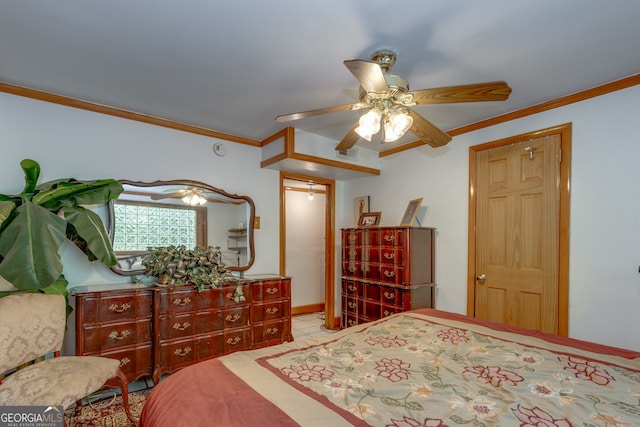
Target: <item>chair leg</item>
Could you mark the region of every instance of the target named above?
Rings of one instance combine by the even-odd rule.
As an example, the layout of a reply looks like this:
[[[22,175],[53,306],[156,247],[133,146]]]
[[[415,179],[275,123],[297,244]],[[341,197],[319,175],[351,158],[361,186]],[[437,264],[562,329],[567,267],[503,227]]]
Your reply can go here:
[[[126,414],[129,420],[135,425],[137,425],[138,419],[133,416],[129,405],[128,386],[128,381],[126,376],[122,370],[118,369],[117,375],[120,385],[123,404]]]

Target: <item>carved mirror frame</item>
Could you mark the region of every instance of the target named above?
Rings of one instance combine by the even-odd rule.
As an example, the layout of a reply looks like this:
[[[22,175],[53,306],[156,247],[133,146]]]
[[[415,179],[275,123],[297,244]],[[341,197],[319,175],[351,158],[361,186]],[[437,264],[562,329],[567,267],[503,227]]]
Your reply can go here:
[[[254,237],[255,205],[251,197],[229,193],[221,189],[202,182],[191,180],[158,180],[151,182],[136,181],[121,179],[120,181],[125,189],[122,194],[127,195],[136,195],[143,198],[144,203],[153,203],[154,199],[168,198],[181,199],[179,195],[173,195],[169,194],[164,197],[159,197],[163,191],[154,191],[160,187],[184,187],[184,191],[191,189],[197,189],[207,195],[210,199],[207,204],[212,205],[217,202],[237,204],[246,203],[249,210],[246,216],[246,229],[247,243],[246,264],[237,266],[233,265],[227,265],[227,270],[242,272],[247,270],[253,265],[255,257]],[[139,264],[147,252],[139,251],[139,252],[117,255],[118,263],[110,269],[117,274],[126,276],[143,275],[145,271]],[[107,228],[113,244],[116,226],[115,221],[114,201],[111,201],[108,206]],[[233,226],[227,224],[224,229],[229,233],[235,231]],[[212,227],[209,223],[207,228]]]

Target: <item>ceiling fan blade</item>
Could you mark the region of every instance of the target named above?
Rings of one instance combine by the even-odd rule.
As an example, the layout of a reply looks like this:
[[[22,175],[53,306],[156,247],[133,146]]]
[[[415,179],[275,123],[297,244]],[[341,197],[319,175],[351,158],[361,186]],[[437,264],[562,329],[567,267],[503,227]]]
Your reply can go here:
[[[330,107],[289,114],[284,115],[280,115],[276,117],[276,121],[280,122],[284,122],[323,114],[342,111],[351,110],[357,110],[368,107],[368,105],[364,103],[354,103],[352,104],[348,104]]]
[[[376,62],[360,60],[347,60],[343,63],[355,77],[366,92],[371,92],[379,94],[389,92],[389,88],[385,79],[380,65]]]
[[[171,198],[180,198],[184,196],[184,190],[178,190],[180,191],[175,191],[171,193],[163,194],[152,194],[149,199],[155,200],[159,200]]]
[[[335,148],[335,150],[346,150],[352,148],[356,144],[360,137],[355,131],[355,128],[360,124],[357,122],[352,128],[343,138],[340,142]]]
[[[413,120],[413,124],[409,130],[429,145],[433,147],[438,147],[446,145],[452,139],[451,136],[441,130],[426,119],[412,110],[409,110],[409,114]]]
[[[502,101],[508,99],[512,89],[504,82],[494,82],[452,86],[411,91],[417,105],[469,102],[497,101]]]

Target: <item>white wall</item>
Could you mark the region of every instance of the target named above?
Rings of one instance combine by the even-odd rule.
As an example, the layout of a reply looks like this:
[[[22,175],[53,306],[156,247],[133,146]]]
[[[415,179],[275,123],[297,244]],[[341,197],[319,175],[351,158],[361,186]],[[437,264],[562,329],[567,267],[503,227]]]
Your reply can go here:
[[[569,333],[571,337],[640,350],[640,272],[640,195],[637,188],[640,181],[640,131],[638,127],[638,105],[640,101],[640,85],[625,90],[456,137],[445,147],[437,150],[426,147],[383,158],[380,177],[363,178],[345,183],[343,224],[349,225],[354,197],[371,194],[371,211],[382,211],[382,225],[397,225],[409,200],[424,196],[423,207],[418,216],[422,225],[437,227],[436,254],[437,308],[460,313],[466,313],[467,234],[468,210],[468,147],[490,141],[571,122],[573,126],[572,150],[570,254]]]
[[[308,192],[287,190],[285,194],[286,206],[286,249],[285,274],[292,277],[292,307],[296,307],[321,303],[325,303],[325,241],[326,193],[315,193],[313,200],[308,200]]]

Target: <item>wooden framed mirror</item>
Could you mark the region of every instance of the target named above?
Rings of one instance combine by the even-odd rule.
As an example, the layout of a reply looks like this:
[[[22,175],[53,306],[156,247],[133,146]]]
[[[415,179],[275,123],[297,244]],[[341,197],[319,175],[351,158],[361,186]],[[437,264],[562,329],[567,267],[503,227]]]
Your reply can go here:
[[[249,269],[254,261],[254,235],[255,205],[250,197],[232,194],[208,184],[191,180],[178,180],[146,182],[125,180],[120,180],[124,189],[120,197],[110,203],[107,225],[118,260],[117,264],[111,268],[115,273],[122,275],[144,275],[142,260],[150,247],[183,245],[188,247],[203,246],[219,247],[222,255],[222,259],[228,270],[241,272]]]

